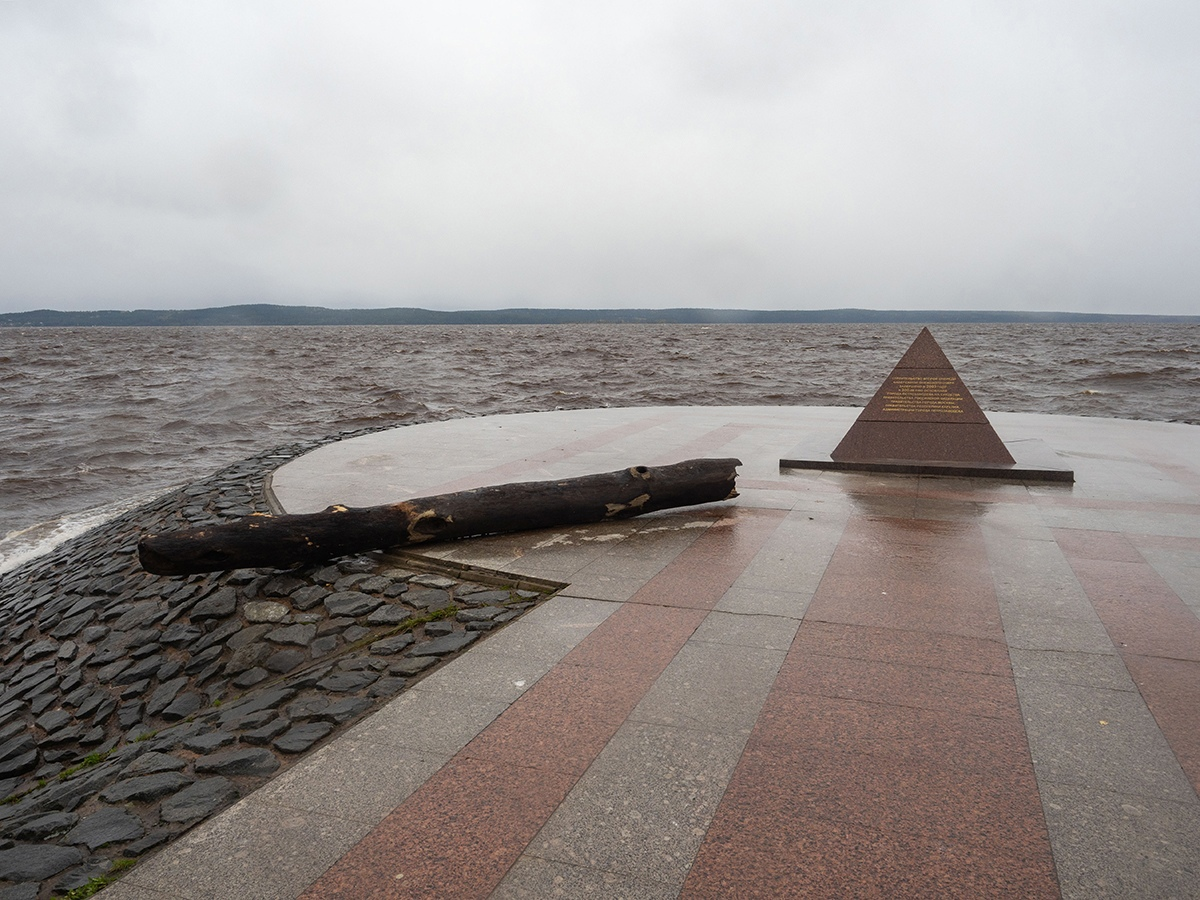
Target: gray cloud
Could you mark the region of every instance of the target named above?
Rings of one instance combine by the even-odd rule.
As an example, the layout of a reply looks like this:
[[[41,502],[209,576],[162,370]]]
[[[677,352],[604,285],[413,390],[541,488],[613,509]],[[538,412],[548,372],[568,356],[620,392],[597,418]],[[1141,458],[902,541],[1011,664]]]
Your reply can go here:
[[[266,0],[254,3],[127,0],[9,0],[0,8],[0,272],[0,309],[178,306],[255,301],[367,305],[582,305],[1008,308],[1195,313],[1200,218],[1199,12],[1186,2],[788,3],[765,0],[583,4],[454,2],[436,5]]]

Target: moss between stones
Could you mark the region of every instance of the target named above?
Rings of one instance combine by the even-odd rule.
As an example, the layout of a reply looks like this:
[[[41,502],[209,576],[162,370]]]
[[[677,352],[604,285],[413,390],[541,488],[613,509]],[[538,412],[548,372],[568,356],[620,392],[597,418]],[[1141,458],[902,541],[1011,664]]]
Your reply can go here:
[[[95,876],[85,884],[71,890],[64,895],[65,900],[83,900],[94,895],[120,878],[122,874],[136,864],[136,860],[124,858],[115,861],[110,869],[106,874]]]

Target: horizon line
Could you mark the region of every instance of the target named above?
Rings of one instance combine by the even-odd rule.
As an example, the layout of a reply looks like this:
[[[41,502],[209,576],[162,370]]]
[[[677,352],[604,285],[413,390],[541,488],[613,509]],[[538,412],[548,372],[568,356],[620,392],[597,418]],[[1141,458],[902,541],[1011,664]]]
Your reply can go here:
[[[746,309],[698,307],[528,307],[437,309],[412,306],[382,307],[335,307],[258,303],[190,308],[148,309],[61,310],[48,308],[0,314],[0,327],[171,326],[475,324],[799,324],[908,323],[922,321],[938,323],[1068,323],[1073,322],[1200,323],[1200,315],[1011,310],[825,308],[821,309]]]

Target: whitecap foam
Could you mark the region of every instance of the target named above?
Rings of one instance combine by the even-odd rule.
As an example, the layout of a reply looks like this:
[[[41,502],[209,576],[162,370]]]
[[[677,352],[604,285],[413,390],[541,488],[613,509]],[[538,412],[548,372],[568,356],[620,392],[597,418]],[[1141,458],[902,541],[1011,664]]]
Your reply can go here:
[[[10,532],[0,539],[0,574],[13,569],[25,562],[47,553],[55,547],[162,495],[168,491],[161,488],[145,492],[114,502],[63,516]]]

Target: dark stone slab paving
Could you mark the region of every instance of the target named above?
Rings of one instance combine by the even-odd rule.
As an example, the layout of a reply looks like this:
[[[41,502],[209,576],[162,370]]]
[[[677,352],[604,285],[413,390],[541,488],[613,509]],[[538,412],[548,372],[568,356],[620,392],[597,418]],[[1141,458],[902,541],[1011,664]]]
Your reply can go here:
[[[151,576],[138,565],[135,542],[145,532],[208,524],[254,512],[268,512],[263,479],[275,466],[322,442],[286,447],[237,464],[111,521],[0,577],[0,897],[52,897],[115,877],[122,868],[234,802],[470,644],[546,597],[543,592],[466,581],[395,565],[379,554],[340,559],[294,571],[250,570],[177,578]]]

